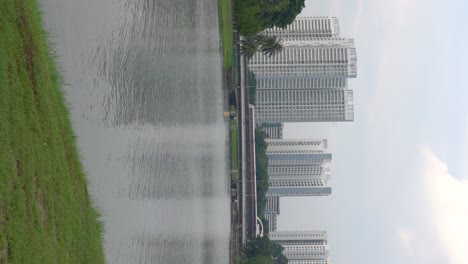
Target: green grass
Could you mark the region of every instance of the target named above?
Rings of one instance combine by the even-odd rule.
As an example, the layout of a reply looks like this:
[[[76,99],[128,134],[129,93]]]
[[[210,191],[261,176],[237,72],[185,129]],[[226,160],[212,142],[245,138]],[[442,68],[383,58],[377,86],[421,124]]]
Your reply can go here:
[[[0,0],[0,263],[104,263],[104,259],[101,240],[101,225],[98,220],[99,215],[93,208],[88,194],[86,180],[77,152],[75,141],[61,89],[61,80],[49,50],[37,5],[36,0]]]
[[[230,112],[236,112],[236,106],[234,105],[230,105],[229,108]],[[231,123],[232,125],[232,120]],[[233,121],[235,121],[234,119]]]
[[[231,0],[220,0],[220,19],[221,33],[223,52],[223,64],[224,70],[228,70],[232,67],[233,53],[233,36],[232,13],[232,4]]]
[[[238,137],[237,120],[232,119],[230,123],[231,127],[230,130],[230,136],[231,162],[231,180],[235,181],[238,180]]]
[[[231,181],[234,181],[232,182],[238,181],[238,171],[231,171]]]
[[[232,62],[232,86],[235,87],[236,85],[238,73],[237,62],[238,64],[237,57],[236,59],[238,52],[239,52],[235,46],[233,47]]]

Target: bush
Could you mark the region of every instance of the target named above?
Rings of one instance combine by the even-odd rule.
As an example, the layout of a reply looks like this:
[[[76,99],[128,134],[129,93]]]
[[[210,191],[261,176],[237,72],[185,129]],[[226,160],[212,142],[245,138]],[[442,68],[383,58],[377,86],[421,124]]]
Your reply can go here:
[[[304,0],[235,0],[235,13],[237,20],[237,29],[240,34],[244,36],[252,36],[257,34],[267,28],[270,28],[274,26],[280,27],[284,27],[292,23],[296,17],[302,10],[304,7]]]
[[[259,4],[257,0],[236,0],[235,3],[235,13],[237,21],[237,29],[240,34],[244,36],[251,36],[257,34],[263,30],[262,26],[262,22],[258,20],[258,17],[260,12],[260,8]]]
[[[265,209],[267,201],[266,194],[268,190],[268,182],[269,178],[267,168],[268,170],[268,157],[266,153],[267,146],[266,139],[267,135],[264,131],[260,129],[255,129],[255,140],[256,162],[256,167],[257,173],[256,171],[257,185],[256,183],[257,189],[257,203],[258,215],[263,216]]]
[[[257,263],[258,264],[287,264],[288,262],[287,258],[282,254],[284,248],[280,245],[274,241],[270,240],[269,238],[264,236],[265,237],[257,237],[247,242],[245,246],[241,249],[244,257],[244,263],[251,264]]]

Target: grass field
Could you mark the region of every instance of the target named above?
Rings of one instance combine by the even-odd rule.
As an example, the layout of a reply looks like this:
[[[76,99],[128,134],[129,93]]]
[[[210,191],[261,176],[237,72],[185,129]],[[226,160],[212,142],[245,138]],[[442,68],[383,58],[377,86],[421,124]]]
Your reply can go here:
[[[235,46],[233,48],[232,70],[232,86],[235,87],[237,83],[238,74],[238,65],[237,67],[238,59],[237,61],[236,57],[238,53],[239,52]]]
[[[232,13],[232,4],[231,0],[220,0],[220,13],[221,35],[222,39],[223,57],[223,65],[225,71],[232,67],[233,55],[233,36]]]
[[[238,135],[237,120],[232,119],[230,125],[230,135],[231,163],[231,180],[233,181],[237,181],[238,179]]]
[[[46,37],[41,25],[40,13],[35,0],[0,0],[0,263],[104,263],[104,259],[101,240],[101,225],[98,221],[98,213],[93,208],[88,194],[86,180],[79,159],[71,126],[61,90],[61,81],[47,44]]]

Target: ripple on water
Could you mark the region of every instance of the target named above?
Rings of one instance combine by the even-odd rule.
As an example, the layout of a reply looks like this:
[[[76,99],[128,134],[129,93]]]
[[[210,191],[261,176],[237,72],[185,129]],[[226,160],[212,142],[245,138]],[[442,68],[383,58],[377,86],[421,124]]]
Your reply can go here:
[[[102,212],[105,225],[104,241],[107,261],[111,263],[228,263],[229,217],[229,206],[227,162],[227,125],[217,102],[222,100],[222,67],[220,55],[217,0],[192,1],[152,0],[80,0],[41,0],[44,7],[46,24],[51,33],[65,75],[67,99],[71,106],[71,116],[78,138],[78,143],[89,178],[90,190]]]

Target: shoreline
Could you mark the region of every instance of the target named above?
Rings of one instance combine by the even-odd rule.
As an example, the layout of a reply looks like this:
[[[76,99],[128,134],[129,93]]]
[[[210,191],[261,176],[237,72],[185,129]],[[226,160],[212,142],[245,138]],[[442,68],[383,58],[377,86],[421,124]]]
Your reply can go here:
[[[221,53],[223,56],[223,90],[225,95],[224,102],[224,114],[229,120],[229,136],[230,174],[226,176],[230,178],[231,185],[230,222],[229,263],[234,264],[240,263],[240,252],[239,250],[242,239],[240,229],[242,215],[240,206],[242,205],[242,194],[240,188],[237,184],[242,171],[242,161],[240,152],[241,148],[241,143],[242,127],[237,118],[240,111],[240,106],[239,102],[240,96],[238,87],[240,86],[240,62],[239,45],[234,44],[239,42],[239,35],[233,29],[232,4],[231,0],[219,0],[220,39],[221,49]]]
[[[220,25],[221,45],[223,57],[223,89],[227,98],[227,105],[225,105],[225,116],[229,116],[230,162],[231,197],[230,236],[230,245],[229,263],[234,264],[240,263],[240,249],[241,245],[245,239],[245,230],[242,223],[245,222],[245,215],[242,211],[246,201],[243,198],[245,187],[241,178],[243,176],[244,164],[242,152],[246,148],[243,145],[243,132],[244,128],[240,119],[242,111],[241,106],[241,101],[245,99],[241,97],[242,76],[241,69],[241,63],[242,55],[240,54],[239,39],[239,34],[233,30],[233,21],[232,12],[223,11],[228,3],[232,11],[232,2],[229,0],[220,0]],[[225,36],[229,34],[233,37],[230,38]],[[226,21],[230,22],[229,26]]]
[[[27,263],[31,262],[54,263],[104,263],[104,257],[102,237],[102,224],[99,220],[100,216],[89,195],[87,181],[76,146],[76,138],[73,131],[62,89],[63,82],[44,29],[40,8],[36,0],[28,1],[4,1],[0,13],[0,124],[0,173],[3,183],[0,187],[0,263]]]
[[[0,189],[0,250],[0,263],[11,263],[40,260],[44,263],[51,263],[55,261],[75,263],[104,263],[104,257],[102,235],[102,224],[99,220],[99,215],[88,193],[87,182],[76,146],[76,138],[73,131],[62,89],[63,84],[51,47],[44,30],[40,9],[36,0],[5,2],[6,9],[0,10],[0,116],[0,155],[0,174],[5,184]],[[230,0],[220,0],[229,3],[228,19],[223,19],[230,22],[227,32],[231,33],[231,38],[224,32],[223,41],[230,41],[230,48],[223,50],[223,78],[225,95],[224,102],[229,114],[235,114],[239,109],[239,103],[234,104],[234,112],[230,106],[230,95],[237,93],[241,82],[239,69],[241,56],[233,43],[239,43],[239,35],[232,31],[232,4]],[[237,190],[231,199],[231,228],[230,263],[239,263],[239,228],[240,224],[239,203],[241,199]],[[230,177],[233,184],[238,182],[238,172]],[[241,164],[241,156],[238,151],[235,163]],[[241,134],[241,127],[236,124],[237,136]],[[240,139],[235,144],[240,148]],[[226,55],[230,55],[230,59],[226,60]]]

